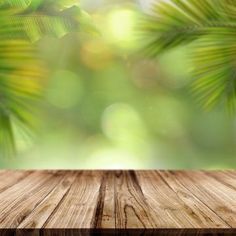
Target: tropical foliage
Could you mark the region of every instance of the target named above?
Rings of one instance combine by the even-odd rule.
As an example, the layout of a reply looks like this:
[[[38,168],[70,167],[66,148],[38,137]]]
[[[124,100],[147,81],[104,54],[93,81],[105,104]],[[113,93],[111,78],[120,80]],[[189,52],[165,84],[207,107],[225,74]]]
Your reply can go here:
[[[44,82],[45,75],[47,71],[37,52],[37,47],[33,43],[40,39],[42,36],[49,35],[60,37],[71,31],[77,30],[81,26],[80,22],[84,14],[77,5],[78,1],[66,0],[60,0],[56,1],[50,0],[1,0],[0,3],[0,156],[13,156],[16,150],[14,135],[14,126],[16,126],[24,132],[28,130],[32,130],[35,126],[36,122],[34,110],[37,101],[40,96]]]
[[[152,14],[146,17],[142,24],[142,28],[148,41],[146,48],[146,52],[150,55],[154,56],[176,47],[181,46],[189,45],[191,52],[190,57],[194,66],[193,71],[194,80],[192,84],[192,91],[206,108],[210,108],[220,103],[226,104],[230,111],[235,110],[236,98],[236,40],[236,1],[232,0],[172,0],[168,1],[162,0],[154,3],[152,10]]]

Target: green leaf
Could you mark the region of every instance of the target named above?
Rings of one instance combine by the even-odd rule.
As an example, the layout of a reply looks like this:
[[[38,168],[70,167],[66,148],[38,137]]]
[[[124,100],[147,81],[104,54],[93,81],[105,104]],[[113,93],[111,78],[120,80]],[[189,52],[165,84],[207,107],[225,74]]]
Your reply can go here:
[[[236,43],[235,39],[236,35],[236,1],[228,0],[172,0],[170,1],[160,1],[153,6],[153,14],[145,18],[141,25],[141,28],[148,43],[145,48],[148,55],[155,56],[165,51],[181,45],[190,44],[190,50],[192,47],[191,55],[194,67],[193,73],[194,81],[192,85],[192,92],[197,95],[200,102],[207,108],[212,107],[220,103],[225,103],[230,110],[234,109],[236,96],[235,60],[236,56]]]
[[[69,5],[64,1],[60,1],[14,0],[5,0],[0,2],[0,157],[12,156],[16,152],[14,131],[13,128],[13,123],[19,125],[25,130],[34,130],[37,123],[36,109],[36,105],[42,93],[43,85],[47,72],[44,65],[38,55],[35,45],[31,43],[36,41],[46,35],[50,35],[60,37],[68,33],[79,29],[81,26],[80,19],[81,21],[82,12],[79,7],[75,6],[75,2],[71,1]],[[43,5],[49,3],[47,11],[43,10]]]
[[[0,111],[0,151],[0,157],[10,157],[14,155],[15,153],[15,149],[14,136],[11,123],[10,116],[5,110],[1,108]]]
[[[42,81],[46,72],[43,68],[42,64],[37,56],[36,51],[28,41],[16,39],[0,40],[0,113],[0,137],[5,137],[6,137],[5,141],[0,138],[0,143],[1,149],[5,156],[9,154],[9,155],[14,153],[15,147],[14,134],[12,130],[12,122],[16,120],[30,128],[34,129],[36,123],[34,117],[35,111],[34,113],[35,108],[34,104],[38,99],[42,90]]]
[[[0,2],[0,6],[5,6],[9,5],[9,7],[13,8],[11,7],[25,8],[29,7],[30,3],[31,5],[32,0],[1,0]]]
[[[226,32],[221,31],[221,35],[217,33],[217,35],[212,34],[201,38],[198,42],[193,49],[192,58],[193,64],[195,65],[195,69],[193,73],[195,80],[192,84],[192,90],[194,94],[198,95],[197,98],[203,105],[204,107],[209,108],[214,107],[218,103],[224,102],[232,112],[234,109],[235,103],[236,87],[236,62],[235,58],[236,52],[236,45],[234,41],[234,37],[236,37],[236,31],[232,30],[233,31],[226,30]]]

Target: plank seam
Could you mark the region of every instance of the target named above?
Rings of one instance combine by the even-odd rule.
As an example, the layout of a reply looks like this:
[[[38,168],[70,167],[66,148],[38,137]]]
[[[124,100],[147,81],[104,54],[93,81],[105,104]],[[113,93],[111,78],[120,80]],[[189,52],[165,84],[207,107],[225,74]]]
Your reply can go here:
[[[231,185],[232,184],[230,184],[219,178],[213,174],[212,173],[208,173],[202,172],[205,174],[209,177],[212,178],[218,182],[233,190],[236,190],[236,187]]]
[[[187,190],[187,192],[188,190],[190,194],[193,194],[191,195],[200,201],[198,202],[200,202],[205,205],[207,209],[211,212],[223,222],[228,226],[231,228],[231,226],[226,223],[223,219],[210,208],[205,204],[196,196],[191,192],[193,191],[191,191],[186,187],[182,184],[182,181],[181,183],[178,179],[176,180],[181,187],[182,185],[182,188]],[[177,195],[178,196],[177,192],[172,188],[170,184],[166,181],[166,183]],[[158,174],[164,179],[164,178],[159,172]],[[183,201],[183,200],[179,198],[179,199]]]
[[[30,215],[30,214],[34,212],[35,210],[47,197],[56,187],[57,186],[55,183],[55,186],[41,199],[35,206],[28,214],[28,215],[22,218],[20,222],[19,220],[19,224],[15,227],[17,228],[22,224],[24,220],[26,220]],[[46,182],[49,180],[47,179],[44,181]],[[60,179],[62,180],[65,178]]]
[[[44,198],[42,198],[42,200],[38,202],[32,210],[28,215],[29,216],[24,217],[21,221],[16,228],[19,229],[18,227],[25,221],[23,220],[26,220],[30,215],[31,214],[32,214],[41,203],[55,190],[57,186],[57,184],[55,184],[55,186],[46,194]],[[60,181],[60,182],[64,180],[65,178],[66,177],[62,177]],[[45,183],[47,181],[46,179]]]
[[[105,193],[106,185],[106,180],[108,176],[108,172],[106,172],[103,176],[101,182],[100,188],[99,189],[99,193],[97,199],[97,204],[94,213],[95,213],[93,217],[93,222],[91,224],[93,229],[94,228],[98,228],[101,223],[102,217],[104,206]]]
[[[211,208],[206,204],[199,198],[186,186],[185,188],[189,190],[197,199],[209,209],[217,215],[222,221],[226,223],[226,226],[227,224],[230,228],[234,228],[226,222],[225,219],[224,219],[214,211],[215,210]],[[196,185],[194,183],[191,179],[192,178],[189,178],[190,180],[195,186],[199,191],[200,189],[200,192],[202,192],[200,188],[199,190],[199,187]],[[182,184],[181,181],[180,183]]]
[[[26,178],[30,175],[33,174],[33,171],[29,171],[29,172],[21,177],[17,178],[12,184],[5,187],[0,190],[0,194],[12,187],[20,182]]]
[[[20,222],[16,224],[18,225],[14,228],[17,228],[27,216],[23,216],[23,217],[19,219],[18,217],[17,222],[19,221]],[[22,202],[16,201],[12,207],[14,209],[18,207],[21,203]],[[44,185],[51,177],[49,177],[45,179],[40,185],[40,187],[43,187]],[[44,201],[44,197],[42,200],[37,203],[33,209],[34,210],[36,206],[37,208],[38,204],[40,204],[43,199]],[[2,223],[2,220],[3,222],[5,218],[3,216],[3,219],[1,219],[0,223]],[[5,212],[5,216],[6,215],[10,212]],[[26,198],[24,195],[23,200],[27,200],[24,198]],[[27,178],[30,174],[26,176]],[[35,172],[30,173],[32,174]],[[31,210],[30,213],[32,212]]]
[[[162,180],[167,186],[175,195],[179,201],[184,205],[182,206],[187,206],[188,208],[192,210],[181,198],[180,199],[178,195],[174,190],[163,177],[158,171],[155,171]],[[185,219],[194,227],[193,223],[191,222],[190,222],[188,218]]]
[[[72,182],[68,189],[61,199],[57,205],[53,210],[44,223],[41,228],[45,228],[45,227],[53,216],[64,200],[68,194],[71,188],[74,183],[74,182]],[[77,177],[82,173],[80,172],[78,172],[75,177],[75,180],[73,181],[76,181]]]

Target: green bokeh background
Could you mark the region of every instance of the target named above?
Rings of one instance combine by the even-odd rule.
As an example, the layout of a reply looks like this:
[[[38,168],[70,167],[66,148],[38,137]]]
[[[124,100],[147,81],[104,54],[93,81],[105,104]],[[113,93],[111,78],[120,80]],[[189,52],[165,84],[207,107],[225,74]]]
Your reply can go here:
[[[12,159],[0,159],[0,168],[50,168],[91,169],[95,168],[104,169],[148,169],[152,168],[161,169],[219,169],[236,167],[236,127],[235,116],[229,116],[221,106],[210,111],[204,111],[190,93],[189,85],[192,80],[190,71],[191,65],[188,59],[188,47],[178,48],[155,59],[146,58],[137,52],[143,43],[136,29],[139,22],[139,15],[146,2],[124,1],[117,0],[97,1],[82,0],[81,4],[90,14],[99,32],[98,34],[70,33],[60,39],[45,37],[36,43],[40,54],[44,60],[48,70],[43,97],[38,105],[38,117],[40,122],[37,134],[32,137],[21,135],[17,135],[16,143],[19,151],[17,157]]]

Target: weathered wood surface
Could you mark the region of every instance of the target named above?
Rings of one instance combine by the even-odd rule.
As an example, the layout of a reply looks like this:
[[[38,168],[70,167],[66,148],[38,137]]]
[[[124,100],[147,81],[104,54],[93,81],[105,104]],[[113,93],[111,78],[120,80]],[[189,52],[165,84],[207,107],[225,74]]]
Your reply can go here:
[[[153,171],[65,171],[61,170],[57,171],[27,171],[1,170],[0,175],[0,235],[123,235],[236,235],[236,171]]]

